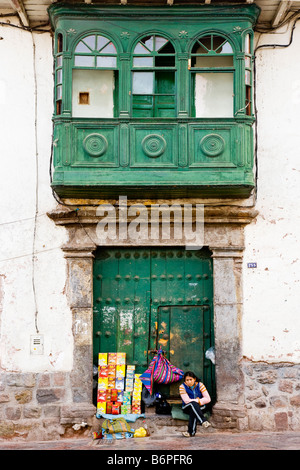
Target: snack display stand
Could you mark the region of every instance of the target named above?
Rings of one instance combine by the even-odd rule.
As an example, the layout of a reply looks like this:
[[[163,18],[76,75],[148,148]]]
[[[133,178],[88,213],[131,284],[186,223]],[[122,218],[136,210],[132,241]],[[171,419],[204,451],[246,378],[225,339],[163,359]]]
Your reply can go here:
[[[99,353],[98,358],[98,376],[97,399],[97,407],[96,418],[110,418],[123,417],[128,421],[134,422],[139,417],[144,417],[145,415],[141,413],[141,405],[142,383],[140,379],[140,374],[135,374],[135,365],[126,364],[126,353],[120,352],[116,353],[111,352],[107,353]]]

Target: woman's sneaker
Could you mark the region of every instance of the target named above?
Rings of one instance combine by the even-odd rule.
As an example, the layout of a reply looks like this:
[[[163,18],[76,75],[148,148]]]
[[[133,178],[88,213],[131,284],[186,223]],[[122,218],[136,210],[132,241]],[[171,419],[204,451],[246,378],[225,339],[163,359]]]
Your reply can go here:
[[[212,424],[207,421],[206,421],[202,423],[202,426],[205,428],[207,428],[211,426],[211,425]]]
[[[186,432],[182,432],[182,434],[183,436],[188,438],[191,437],[192,437],[189,433],[185,431]]]

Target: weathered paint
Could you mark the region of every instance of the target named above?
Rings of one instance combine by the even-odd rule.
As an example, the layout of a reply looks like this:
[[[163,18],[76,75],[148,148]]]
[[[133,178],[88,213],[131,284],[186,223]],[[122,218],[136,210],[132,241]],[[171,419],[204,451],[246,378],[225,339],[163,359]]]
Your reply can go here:
[[[49,34],[34,34],[36,48],[38,121],[37,126],[39,157],[38,187],[39,203],[36,255],[36,284],[39,332],[44,335],[44,355],[31,357],[29,339],[35,332],[35,311],[32,290],[32,268],[31,255],[34,224],[36,176],[34,161],[35,150],[34,91],[32,40],[30,33],[14,28],[0,26],[0,52],[1,58],[0,79],[3,92],[1,99],[1,207],[1,258],[0,271],[3,292],[0,313],[1,342],[0,363],[2,385],[11,401],[1,405],[4,411],[16,407],[15,386],[25,388],[28,395],[34,397],[39,388],[38,379],[53,376],[58,383],[73,368],[75,344],[81,337],[74,338],[72,330],[72,314],[67,297],[67,280],[66,261],[59,247],[67,243],[68,231],[70,236],[70,249],[79,245],[86,235],[80,226],[75,231],[76,214],[64,228],[65,213],[70,209],[57,206],[62,219],[56,224],[45,215],[57,208],[49,186],[49,162],[52,133],[52,41]],[[279,407],[281,415],[293,429],[300,429],[297,383],[300,359],[299,334],[299,280],[300,276],[298,256],[299,236],[299,192],[298,149],[300,145],[298,127],[300,106],[299,61],[295,60],[300,47],[300,22],[296,26],[292,45],[287,48],[262,49],[257,53],[258,163],[258,196],[256,206],[259,212],[257,219],[245,227],[245,248],[243,264],[243,280],[239,283],[240,290],[232,289],[245,304],[240,308],[241,328],[239,332],[242,347],[239,365],[244,364],[247,382],[242,394],[252,414],[249,421],[234,404],[227,418],[229,426],[236,409],[245,428],[274,430],[274,417]],[[224,230],[223,224],[224,201],[210,199],[204,202],[222,220],[218,226],[213,226],[215,246],[243,246],[238,234],[242,229],[237,224],[248,224],[246,214],[254,200],[226,200],[228,215],[235,214]],[[67,387],[60,419],[69,423],[70,416],[80,419],[87,407],[80,404],[80,411],[74,411],[74,404],[70,399],[70,391]],[[279,34],[256,35],[256,43],[289,43],[289,31],[278,30]],[[34,434],[40,439],[49,429],[42,427]],[[225,295],[216,305],[217,315],[220,311],[220,301],[225,302],[229,292],[224,290]],[[88,204],[92,201],[76,199],[73,204]],[[247,268],[247,262],[257,262],[257,269]],[[227,278],[221,276],[218,282],[227,286]],[[226,312],[229,313],[234,299],[230,298]],[[38,401],[32,403],[40,405],[42,398],[37,392]],[[5,385],[6,377],[15,378]],[[82,356],[78,355],[78,363],[83,364]],[[96,203],[106,202],[100,196]],[[256,393],[261,402],[253,400]],[[149,203],[163,202],[150,199]],[[18,52],[22,43],[22,55]],[[16,74],[15,63],[20,73]],[[238,269],[234,271],[238,280]],[[137,194],[141,201],[143,194]],[[226,314],[223,321],[226,328]],[[88,346],[82,344],[82,351]],[[18,409],[25,406],[18,403]],[[93,234],[87,226],[88,234]],[[228,281],[233,282],[231,274]]]
[[[215,396],[215,383],[213,367],[205,358],[205,351],[214,344],[213,312],[212,265],[209,253],[188,251],[181,248],[119,248],[98,250],[94,265],[94,363],[97,364],[98,352],[126,351],[128,363],[136,364],[137,373],[142,373],[153,357],[152,352],[162,347],[169,359],[175,361],[176,366],[183,369],[192,368],[206,383],[211,395]],[[174,393],[178,394],[178,387]]]

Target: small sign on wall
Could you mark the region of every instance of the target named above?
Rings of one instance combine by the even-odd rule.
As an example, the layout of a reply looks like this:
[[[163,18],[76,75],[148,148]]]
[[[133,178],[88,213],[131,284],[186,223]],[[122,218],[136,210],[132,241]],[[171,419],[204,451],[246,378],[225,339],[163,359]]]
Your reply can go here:
[[[255,262],[250,262],[252,263],[247,263],[247,267],[250,268],[257,268],[257,263]]]

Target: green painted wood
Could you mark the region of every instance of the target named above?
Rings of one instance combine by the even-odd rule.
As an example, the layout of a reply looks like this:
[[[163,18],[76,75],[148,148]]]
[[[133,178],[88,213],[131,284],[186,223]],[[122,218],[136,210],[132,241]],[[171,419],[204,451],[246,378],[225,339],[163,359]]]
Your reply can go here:
[[[54,166],[52,186],[61,197],[92,197],[96,194],[112,197],[123,188],[129,194],[138,190],[153,196],[159,187],[166,190],[175,184],[178,197],[189,196],[248,197],[254,187],[253,162],[253,112],[250,108],[252,86],[245,83],[245,71],[253,72],[244,58],[251,58],[251,51],[246,50],[245,39],[249,35],[252,49],[253,28],[259,12],[256,5],[211,5],[154,8],[59,4],[53,4],[48,10],[55,35],[55,98],[53,162]],[[90,117],[74,117],[72,107],[72,77],[75,69],[88,72],[95,70],[110,70],[114,75],[112,118]],[[195,74],[201,72],[234,74],[232,116],[227,118],[195,118]],[[222,43],[226,45],[224,56],[232,56],[232,63],[202,68],[196,60],[219,57]],[[136,72],[151,75],[153,84],[149,87],[144,79],[137,80],[139,91],[134,90],[133,77]],[[209,49],[209,40],[201,38],[211,38],[211,50],[197,49],[203,42]],[[88,61],[84,66],[77,65],[78,58]],[[98,38],[107,43],[104,47],[98,45]],[[165,45],[159,46],[160,37],[166,39]],[[155,172],[158,167],[162,173]]]
[[[192,369],[206,383],[211,395],[215,396],[214,366],[205,356],[205,351],[214,344],[212,261],[207,250],[191,251],[179,248],[116,248],[98,250],[94,264],[94,361],[96,365],[98,352],[127,352],[127,362],[136,365],[137,372],[143,372],[152,359],[154,350],[162,347],[170,361],[185,370]],[[161,390],[173,396],[178,396],[178,383],[174,386],[162,387]]]

